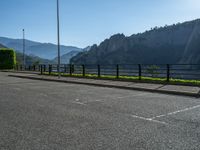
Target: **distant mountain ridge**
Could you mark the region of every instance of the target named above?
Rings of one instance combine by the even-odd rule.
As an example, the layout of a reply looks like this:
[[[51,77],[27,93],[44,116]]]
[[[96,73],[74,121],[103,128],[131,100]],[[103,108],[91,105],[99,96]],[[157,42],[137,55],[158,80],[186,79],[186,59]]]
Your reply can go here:
[[[4,45],[0,44],[0,48],[6,48]]]
[[[135,34],[129,37],[127,37],[122,34],[117,34],[102,42],[99,46],[93,45],[89,51],[84,52],[80,53],[76,56],[71,59],[71,63],[80,64],[140,64],[138,63],[145,64],[170,64],[175,63],[173,64],[184,63],[191,63],[195,64],[200,63],[200,21],[198,18],[197,20],[185,22],[163,27],[156,27],[149,31],[143,33]]]
[[[45,64],[50,64],[55,63],[53,61],[46,59],[41,58],[37,56],[25,55],[26,61],[26,65],[30,65]],[[17,64],[23,64],[23,53],[16,51],[16,56]]]
[[[26,46],[26,54],[28,55],[32,55],[40,57],[46,59],[54,59],[57,55],[57,45],[49,43],[44,43],[36,42],[28,40],[25,40]],[[15,49],[17,51],[22,52],[23,46],[22,47],[23,40],[21,39],[14,39],[2,37],[0,37],[0,43],[1,43],[7,47]],[[77,47],[71,46],[67,46],[61,45],[61,55],[67,54],[68,53],[72,51],[77,51],[81,52],[82,50],[82,49]]]
[[[78,51],[72,51],[68,53],[61,56],[61,63],[64,64],[69,64],[71,58],[75,56],[80,52]],[[58,57],[57,57],[53,59],[53,62],[57,63],[58,59]]]

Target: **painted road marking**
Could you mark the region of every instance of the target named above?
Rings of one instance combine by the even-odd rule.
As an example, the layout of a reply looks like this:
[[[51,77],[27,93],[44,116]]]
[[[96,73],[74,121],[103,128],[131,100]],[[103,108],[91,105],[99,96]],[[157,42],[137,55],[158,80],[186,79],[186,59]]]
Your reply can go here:
[[[136,96],[143,96],[151,94],[149,93],[142,93],[140,94],[132,95],[120,97],[115,98],[115,100],[126,98],[128,98],[131,97],[129,98]],[[99,100],[95,100],[84,102],[86,103],[90,103],[97,102],[108,101],[105,99],[97,99]],[[112,98],[112,97],[111,96],[111,98]]]
[[[80,105],[87,105],[85,103],[81,102],[80,103],[80,99],[75,99],[75,102],[72,102],[72,103]]]
[[[172,112],[165,114],[157,116],[156,116],[150,119],[154,119],[168,116],[172,115],[176,115],[176,114],[184,112],[195,109],[200,108],[200,105],[195,105],[197,106],[190,107],[180,110]]]
[[[85,103],[79,102],[75,101],[77,102],[72,102],[72,103],[80,105],[87,105]]]
[[[148,121],[161,124],[168,125],[166,122],[156,120],[151,118],[147,118],[135,115],[130,115],[131,117],[136,118],[142,120]]]

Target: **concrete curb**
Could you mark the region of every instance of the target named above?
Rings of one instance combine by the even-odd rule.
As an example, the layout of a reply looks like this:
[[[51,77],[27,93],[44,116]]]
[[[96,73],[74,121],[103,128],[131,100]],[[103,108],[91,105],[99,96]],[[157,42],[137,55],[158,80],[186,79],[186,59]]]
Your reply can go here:
[[[153,89],[141,88],[133,87],[129,87],[117,85],[109,85],[94,83],[83,82],[75,81],[68,81],[56,79],[51,79],[39,77],[22,76],[18,75],[9,75],[7,76],[20,78],[27,79],[38,80],[54,82],[67,83],[78,84],[94,86],[104,87],[113,88],[126,89],[130,90],[145,91],[155,93],[169,94],[173,95],[186,96],[199,98],[200,97],[200,93],[180,92],[182,91],[171,91],[165,90]]]

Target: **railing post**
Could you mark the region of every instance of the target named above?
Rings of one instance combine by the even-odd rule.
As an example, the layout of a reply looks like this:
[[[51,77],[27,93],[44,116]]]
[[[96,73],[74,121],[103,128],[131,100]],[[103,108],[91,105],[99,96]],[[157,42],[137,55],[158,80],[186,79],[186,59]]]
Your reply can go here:
[[[171,81],[170,80],[170,66],[171,65],[167,64],[167,82]]]
[[[85,76],[85,65],[82,65],[82,72],[83,70],[82,74],[84,78]]]
[[[72,68],[72,75],[75,71],[75,67],[73,63]]]
[[[98,66],[98,76],[100,79],[101,75],[101,69],[99,64]]]
[[[64,73],[67,73],[67,65],[65,63],[64,68]]]
[[[39,73],[41,70],[41,65],[38,65]]]
[[[142,69],[141,64],[138,64],[138,71],[139,75],[138,73],[139,76],[139,80],[141,80],[142,76]]]
[[[70,63],[69,67],[70,65],[70,76],[72,76],[72,65]]]
[[[52,65],[49,65],[49,75],[51,75],[52,69]]]
[[[36,70],[36,66],[34,64],[33,69],[35,72]]]
[[[46,65],[44,65],[44,72],[46,72]]]
[[[117,63],[116,68],[116,77],[118,80],[119,76],[119,65]]]
[[[43,65],[40,65],[41,76],[43,73]]]

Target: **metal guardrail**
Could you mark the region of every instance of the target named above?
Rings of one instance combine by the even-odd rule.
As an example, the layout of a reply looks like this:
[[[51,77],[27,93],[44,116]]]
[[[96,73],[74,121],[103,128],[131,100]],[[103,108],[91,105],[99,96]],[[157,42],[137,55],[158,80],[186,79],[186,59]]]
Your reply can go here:
[[[80,75],[84,76],[89,75],[94,75],[98,77],[105,76],[114,76],[117,78],[124,76],[132,77],[136,77],[140,80],[144,77],[161,78],[166,79],[168,82],[171,78],[176,79],[177,79],[200,80],[200,64],[154,64],[128,64],[106,65],[92,65],[90,64],[80,65],[64,64],[62,65],[61,66],[61,72],[65,74],[71,75]],[[20,65],[15,67],[17,71],[18,70],[34,71],[41,72],[42,75],[44,72],[48,72],[49,74],[56,73],[58,70],[58,65],[54,64],[50,64],[52,65],[42,65],[24,66]]]

